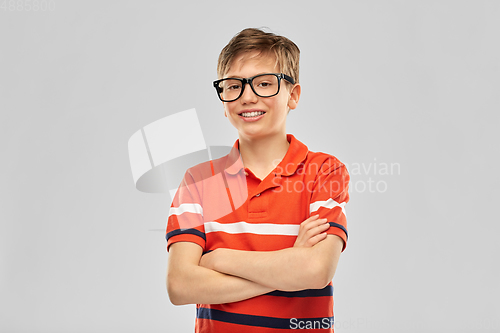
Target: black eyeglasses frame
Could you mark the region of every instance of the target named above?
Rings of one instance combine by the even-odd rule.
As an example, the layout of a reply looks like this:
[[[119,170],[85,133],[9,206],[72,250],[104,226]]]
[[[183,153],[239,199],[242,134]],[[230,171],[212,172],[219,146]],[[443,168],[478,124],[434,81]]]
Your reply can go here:
[[[217,92],[219,99],[223,102],[231,102],[239,99],[242,95],[245,89],[246,84],[248,84],[256,95],[264,98],[276,96],[280,92],[280,87],[281,79],[284,79],[290,83],[295,85],[295,82],[293,78],[285,74],[281,73],[262,73],[264,74],[259,74],[252,77],[246,78],[225,78],[214,81],[213,84]],[[262,96],[257,93],[254,88],[252,83],[253,79],[265,75],[275,75],[278,80],[278,89],[276,93],[272,95],[268,96]],[[221,94],[223,89],[219,85],[219,83],[225,80],[230,80],[228,79],[235,80],[239,80],[242,84],[242,88],[238,97],[234,99],[230,100],[223,100]]]

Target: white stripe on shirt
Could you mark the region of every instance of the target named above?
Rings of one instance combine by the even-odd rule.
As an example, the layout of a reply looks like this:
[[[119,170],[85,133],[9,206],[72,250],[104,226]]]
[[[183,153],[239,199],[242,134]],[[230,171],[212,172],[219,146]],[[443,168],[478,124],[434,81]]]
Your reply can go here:
[[[181,214],[186,212],[195,213],[202,215],[203,215],[203,209],[201,205],[196,203],[186,203],[182,204],[178,207],[171,207],[169,212],[169,216],[174,215],[181,215]]]
[[[254,223],[240,222],[230,223],[208,222],[204,222],[205,229],[205,233],[216,232],[220,231],[232,234],[248,233],[262,235],[282,235],[297,236],[299,231],[300,225],[294,224],[283,224],[261,223]]]
[[[335,207],[341,207],[343,213],[346,215],[345,209],[344,207],[346,203],[346,202],[339,203],[334,200],[331,198],[327,199],[329,200],[323,201],[317,201],[310,204],[310,213],[317,211],[320,207],[325,207],[323,208],[331,209]]]

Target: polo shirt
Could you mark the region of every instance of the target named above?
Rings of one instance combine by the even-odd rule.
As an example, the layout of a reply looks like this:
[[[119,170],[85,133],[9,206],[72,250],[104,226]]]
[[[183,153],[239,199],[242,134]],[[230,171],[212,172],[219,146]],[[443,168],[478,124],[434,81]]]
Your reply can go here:
[[[239,139],[235,143],[229,154],[219,159],[202,163],[187,170],[172,202],[166,228],[167,250],[174,242],[187,241],[200,245],[205,253],[220,248],[253,251],[275,251],[293,246],[298,234],[300,224],[310,216],[319,214],[321,218],[327,218],[331,227],[326,232],[343,238],[345,251],[348,237],[345,210],[345,204],[349,201],[348,186],[350,178],[345,165],[332,155],[311,151],[291,134],[287,134],[287,139],[290,144],[286,155],[272,172],[263,180],[256,177],[250,169],[244,167],[239,152]],[[320,332],[333,332],[333,285],[331,281],[324,289],[309,289],[293,292],[275,291],[238,302],[222,304],[197,304],[196,332],[269,332],[304,328]]]

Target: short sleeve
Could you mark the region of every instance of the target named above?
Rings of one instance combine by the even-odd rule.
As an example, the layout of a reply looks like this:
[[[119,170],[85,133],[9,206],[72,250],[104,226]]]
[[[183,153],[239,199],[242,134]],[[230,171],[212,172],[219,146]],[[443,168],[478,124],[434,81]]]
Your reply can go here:
[[[311,195],[310,212],[310,216],[320,214],[319,218],[326,218],[330,225],[327,234],[337,235],[343,239],[344,243],[342,251],[344,251],[346,247],[348,236],[346,216],[345,206],[349,199],[349,193],[348,193],[350,177],[344,164],[332,157],[323,163],[317,175]]]
[[[167,252],[172,244],[181,241],[193,242],[199,245],[205,250],[206,239],[204,227],[203,211],[201,199],[198,187],[199,185],[195,181],[189,169],[185,174],[181,183],[175,195],[170,208],[169,213],[166,230]]]

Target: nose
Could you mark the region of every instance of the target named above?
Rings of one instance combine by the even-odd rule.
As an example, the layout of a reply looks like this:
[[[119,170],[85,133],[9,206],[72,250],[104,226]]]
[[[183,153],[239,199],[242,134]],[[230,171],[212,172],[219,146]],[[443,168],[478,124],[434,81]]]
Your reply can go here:
[[[244,90],[241,97],[240,98],[241,103],[244,104],[251,103],[255,103],[258,101],[258,97],[253,91],[249,83],[248,82],[245,86]]]

